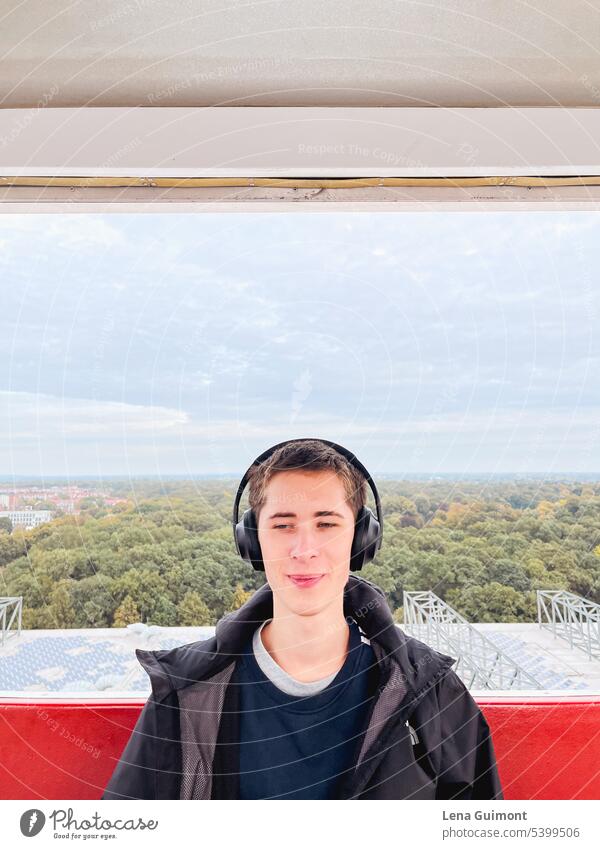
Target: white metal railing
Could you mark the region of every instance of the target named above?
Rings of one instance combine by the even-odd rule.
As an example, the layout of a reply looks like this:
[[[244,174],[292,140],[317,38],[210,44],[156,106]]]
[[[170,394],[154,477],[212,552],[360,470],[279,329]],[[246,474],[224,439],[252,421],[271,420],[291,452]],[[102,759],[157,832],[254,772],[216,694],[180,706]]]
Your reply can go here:
[[[438,650],[457,657],[455,670],[469,689],[476,688],[484,690],[544,690],[544,685],[505,653],[491,640],[485,636],[450,606],[431,591],[403,591],[404,626],[412,635]]]
[[[22,597],[0,597],[0,646],[3,646],[8,638],[14,636],[19,636],[21,632],[22,614]],[[14,627],[16,619],[16,628]]]
[[[538,621],[539,627],[552,631],[554,636],[567,640],[572,648],[576,647],[585,651],[590,659],[600,659],[600,605],[570,592],[563,590],[537,590],[537,601]]]

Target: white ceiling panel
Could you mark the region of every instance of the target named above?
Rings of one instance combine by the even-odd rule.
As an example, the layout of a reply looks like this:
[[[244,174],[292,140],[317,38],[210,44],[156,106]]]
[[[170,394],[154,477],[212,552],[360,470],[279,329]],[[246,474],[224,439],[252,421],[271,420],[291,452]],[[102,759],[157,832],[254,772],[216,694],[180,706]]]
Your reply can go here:
[[[539,0],[396,2],[392,0],[258,0],[254,3],[232,0],[84,0],[70,3],[63,0],[0,1],[0,106],[15,108],[103,106],[302,106],[597,107],[600,103],[600,0]]]

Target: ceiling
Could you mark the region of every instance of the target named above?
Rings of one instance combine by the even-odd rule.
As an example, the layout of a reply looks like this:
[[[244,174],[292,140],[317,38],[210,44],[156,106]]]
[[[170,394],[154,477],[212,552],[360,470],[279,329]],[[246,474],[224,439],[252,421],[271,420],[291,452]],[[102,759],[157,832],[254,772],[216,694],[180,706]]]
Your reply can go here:
[[[68,3],[63,0],[0,0],[0,104],[3,108],[132,106],[297,106],[597,107],[600,103],[600,0],[537,0],[404,2],[388,0],[261,0],[246,2],[219,0],[88,0]]]

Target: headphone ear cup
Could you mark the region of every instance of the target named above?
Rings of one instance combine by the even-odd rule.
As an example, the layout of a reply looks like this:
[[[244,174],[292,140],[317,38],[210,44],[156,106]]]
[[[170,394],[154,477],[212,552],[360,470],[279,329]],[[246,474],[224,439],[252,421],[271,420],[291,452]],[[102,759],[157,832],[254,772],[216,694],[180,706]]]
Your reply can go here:
[[[357,516],[355,523],[355,528],[351,551],[350,568],[351,571],[357,571],[361,570],[365,562],[364,555],[364,548],[365,528],[367,517],[365,508],[363,505]]]
[[[250,562],[256,571],[264,571],[264,564],[262,558],[262,553],[258,537],[258,529],[253,510],[249,509],[245,511],[240,524],[242,525],[245,544],[246,556],[243,558]]]
[[[360,571],[364,565],[373,560],[381,544],[381,535],[379,522],[369,507],[363,506],[359,512],[355,524],[355,531],[351,550],[350,571]]]

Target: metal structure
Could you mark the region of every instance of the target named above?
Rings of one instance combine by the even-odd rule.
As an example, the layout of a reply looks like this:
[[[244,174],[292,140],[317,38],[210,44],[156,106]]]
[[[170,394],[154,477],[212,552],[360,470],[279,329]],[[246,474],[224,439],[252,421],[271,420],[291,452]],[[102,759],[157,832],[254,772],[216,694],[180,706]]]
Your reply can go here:
[[[10,637],[15,636],[19,636],[21,632],[22,614],[22,597],[0,597],[0,623],[1,627],[0,646],[4,646],[6,640]],[[15,619],[17,624],[15,630]]]
[[[585,651],[589,658],[600,660],[600,605],[570,592],[562,590],[537,590],[537,601],[538,621],[539,627],[552,631],[553,634],[569,642],[571,648],[576,647]]]
[[[467,687],[472,688],[496,690],[523,690],[544,689],[544,685],[505,653],[491,640],[486,637],[456,611],[431,591],[404,591],[403,596],[405,630],[431,647],[457,658],[457,662],[454,668]]]

